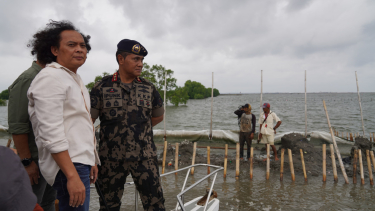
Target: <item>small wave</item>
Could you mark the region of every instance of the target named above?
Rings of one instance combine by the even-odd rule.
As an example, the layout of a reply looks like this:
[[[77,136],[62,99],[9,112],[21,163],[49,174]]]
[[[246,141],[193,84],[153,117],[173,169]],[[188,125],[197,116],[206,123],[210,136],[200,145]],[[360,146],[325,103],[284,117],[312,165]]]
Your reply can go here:
[[[191,141],[199,141],[208,140],[209,130],[192,131],[180,130],[166,130],[167,137],[179,139],[188,139]],[[213,139],[218,139],[228,141],[235,143],[239,142],[239,136],[238,131],[226,130],[213,130],[212,133]],[[322,131],[311,131],[306,134],[313,139],[323,140],[327,142],[332,143],[332,139],[330,133]],[[278,133],[274,136],[275,144],[281,143],[281,139],[284,135],[292,133],[298,133],[304,135],[304,132],[294,131]],[[336,142],[340,144],[345,144],[352,145],[355,143],[338,137],[335,137]],[[159,138],[164,138],[164,130],[154,130],[154,137]]]

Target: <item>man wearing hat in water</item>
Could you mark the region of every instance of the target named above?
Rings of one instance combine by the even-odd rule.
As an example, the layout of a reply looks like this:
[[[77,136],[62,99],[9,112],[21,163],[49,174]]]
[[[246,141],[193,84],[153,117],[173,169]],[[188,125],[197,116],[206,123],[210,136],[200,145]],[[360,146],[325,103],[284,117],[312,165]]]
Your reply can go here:
[[[270,104],[268,103],[264,103],[262,107],[264,112],[260,115],[259,123],[260,125],[260,137],[261,143],[265,144],[269,144],[271,146],[274,153],[274,158],[276,161],[278,160],[276,147],[274,145],[274,134],[276,134],[276,129],[280,126],[282,122],[281,121],[276,114],[270,110]],[[276,124],[275,128],[273,125],[275,120]]]
[[[255,131],[256,119],[255,115],[251,113],[251,108],[250,104],[246,104],[234,112],[238,117],[238,122],[240,129],[239,137],[240,149],[240,159],[243,160],[243,150],[245,142],[246,142],[247,146],[247,157],[250,161],[250,150]]]
[[[90,94],[91,100],[91,115],[94,122],[99,116],[100,122],[100,131],[99,154],[102,164],[99,168],[98,179],[100,189],[103,194],[107,204],[111,210],[119,210],[121,205],[121,200],[127,175],[131,174],[142,201],[144,210],[165,210],[163,192],[160,182],[160,178],[157,160],[156,147],[153,141],[153,134],[152,127],[159,123],[163,120],[164,111],[162,98],[153,84],[147,80],[140,77],[143,66],[143,59],[148,53],[144,46],[134,40],[123,39],[117,45],[116,59],[119,65],[119,70],[112,75],[106,76],[95,84]],[[100,210],[105,211],[105,205],[100,198]]]

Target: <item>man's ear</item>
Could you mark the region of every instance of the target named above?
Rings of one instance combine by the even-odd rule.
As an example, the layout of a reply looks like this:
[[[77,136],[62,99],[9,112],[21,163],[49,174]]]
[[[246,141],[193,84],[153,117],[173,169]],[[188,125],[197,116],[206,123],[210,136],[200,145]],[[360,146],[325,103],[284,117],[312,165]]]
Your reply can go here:
[[[59,55],[58,54],[58,48],[55,46],[51,46],[51,53],[55,56]]]
[[[119,64],[123,64],[124,60],[124,57],[120,54],[117,55],[118,62]]]

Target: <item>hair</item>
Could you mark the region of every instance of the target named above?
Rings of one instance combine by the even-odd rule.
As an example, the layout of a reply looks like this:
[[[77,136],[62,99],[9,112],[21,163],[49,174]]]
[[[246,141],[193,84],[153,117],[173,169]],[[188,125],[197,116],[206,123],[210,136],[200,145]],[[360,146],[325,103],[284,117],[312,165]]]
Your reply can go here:
[[[61,33],[66,30],[72,30],[76,31],[81,34],[83,38],[86,45],[87,53],[91,50],[91,45],[90,47],[89,41],[91,37],[88,35],[86,36],[77,29],[71,22],[66,20],[58,21],[50,20],[50,21],[45,28],[39,31],[33,35],[33,39],[31,39],[27,45],[27,47],[31,48],[31,55],[35,56],[39,62],[43,64],[47,64],[52,62],[56,62],[56,56],[52,54],[51,49],[52,46],[60,47]]]
[[[117,50],[116,53],[116,59],[117,63],[119,63],[117,55],[118,56],[119,55],[123,56],[124,59],[129,55],[131,54],[128,52],[123,51],[119,50]]]

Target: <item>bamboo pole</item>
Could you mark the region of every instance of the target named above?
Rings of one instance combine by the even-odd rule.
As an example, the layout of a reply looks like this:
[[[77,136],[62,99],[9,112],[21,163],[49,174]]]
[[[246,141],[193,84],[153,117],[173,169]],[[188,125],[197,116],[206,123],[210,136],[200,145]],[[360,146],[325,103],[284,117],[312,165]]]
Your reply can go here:
[[[224,165],[224,178],[226,178],[227,170],[227,164],[228,150],[228,144],[225,144],[225,150]]]
[[[167,89],[166,85],[167,80],[166,75],[167,77],[167,71],[165,71],[164,80],[165,78],[164,91],[164,115],[163,113],[164,117],[163,115],[164,127],[164,141],[166,141],[166,93]]]
[[[162,171],[162,174],[164,174],[165,170],[165,163],[166,159],[167,145],[167,141],[164,141],[164,145],[163,156]]]
[[[346,183],[348,184],[349,183],[348,180],[346,172],[342,161],[340,152],[337,146],[335,138],[333,135],[333,133],[330,122],[327,109],[326,106],[325,102],[323,99],[323,103],[327,119],[327,121],[331,134],[332,141],[335,148],[336,152],[339,162],[342,172],[343,175]]]
[[[175,148],[175,170],[178,170],[178,166],[179,156],[179,143],[176,143]],[[176,171],[175,175],[179,174],[177,172]]]
[[[8,139],[8,141],[6,147],[9,148],[10,148],[10,144],[11,146],[12,139]]]
[[[334,181],[336,182],[338,181],[337,170],[336,164],[334,151],[333,146],[333,144],[330,144],[331,157],[332,163],[333,173],[334,177]]]
[[[280,174],[280,181],[283,181],[283,172],[284,158],[284,154],[285,150],[283,147],[281,150],[281,159]]]
[[[266,146],[267,154],[267,158],[266,173],[266,180],[269,180],[270,168],[270,146],[268,143]]]
[[[260,116],[262,113],[262,100],[263,86],[263,70],[261,70],[261,87],[260,102]],[[260,136],[260,132],[259,130],[258,137],[258,142],[259,144]]]
[[[305,71],[305,138],[307,138],[307,95],[306,91],[307,93],[306,85],[307,81],[306,83],[306,69]]]
[[[326,182],[326,144],[323,144],[322,150],[323,162],[323,182]]]
[[[375,171],[375,160],[373,151],[370,151],[371,158],[374,169]]]
[[[357,182],[356,175],[357,177],[357,165],[358,151],[356,150],[354,150],[353,166],[353,184],[356,184]]]
[[[304,150],[300,149],[301,158],[303,170],[304,176],[305,181],[307,182],[307,176],[306,172],[304,159],[303,155],[303,151]]]
[[[253,177],[253,147],[251,147],[250,154],[250,178],[252,181]]]
[[[370,134],[369,132],[369,139],[371,143],[372,141],[371,132]]]
[[[213,120],[212,122],[213,116],[213,98],[214,82],[214,74],[212,71],[212,82],[211,97],[211,118],[210,131],[209,138],[211,141],[212,137],[212,128]]]
[[[207,164],[210,164],[210,148],[211,147],[207,146]],[[210,168],[208,165],[207,170],[207,174],[210,174]]]
[[[236,179],[238,179],[239,175],[239,164],[240,166],[239,161],[239,156],[240,146],[238,142],[236,145]]]
[[[291,175],[292,181],[295,181],[295,177],[293,164],[292,155],[291,149],[288,149],[289,162],[290,166]]]
[[[357,88],[358,99],[360,110],[362,124],[363,136],[364,137],[365,137],[365,133],[364,124],[362,111],[361,100],[359,90],[358,79],[357,75],[357,71],[355,71],[356,78],[356,82]]]
[[[354,141],[353,138],[353,134],[351,132],[350,134],[350,141]]]
[[[361,149],[358,150],[358,155],[360,168],[361,184],[363,185],[365,184],[364,179],[364,173],[363,169],[362,156]]]
[[[372,170],[370,157],[369,152],[369,150],[366,150],[367,163],[368,167],[369,174],[370,184],[373,185],[374,183],[373,184],[373,179]]]
[[[195,164],[196,150],[197,146],[197,142],[194,142],[193,149],[192,166],[193,165]],[[192,167],[191,170],[191,175],[194,175],[194,167]]]

